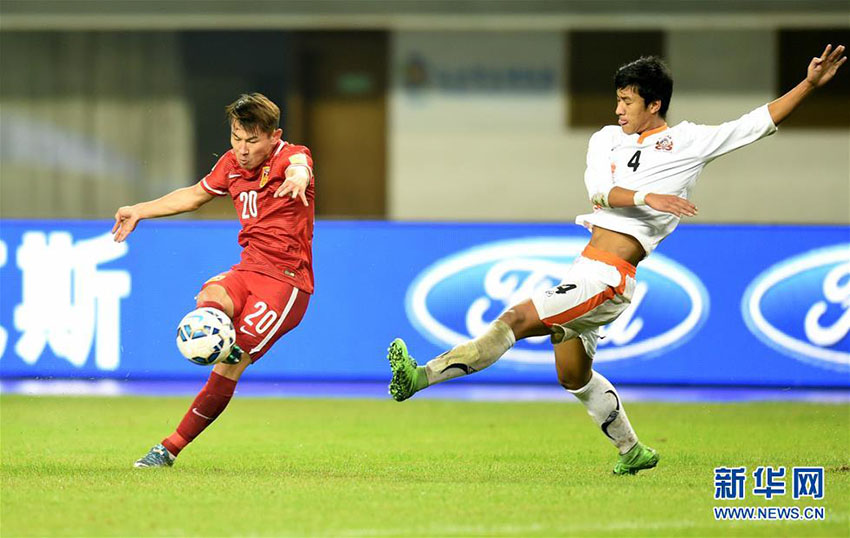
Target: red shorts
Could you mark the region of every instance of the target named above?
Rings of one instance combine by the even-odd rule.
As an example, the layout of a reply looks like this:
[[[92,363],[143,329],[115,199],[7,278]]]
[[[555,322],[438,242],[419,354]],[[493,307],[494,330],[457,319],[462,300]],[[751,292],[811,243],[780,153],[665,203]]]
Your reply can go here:
[[[230,270],[208,280],[201,289],[211,285],[218,285],[224,287],[234,306],[234,314],[232,319],[236,333],[236,342],[251,358],[254,363],[266,353],[279,338],[297,326],[303,317],[309,303],[310,295],[290,284],[257,272],[237,270]]]

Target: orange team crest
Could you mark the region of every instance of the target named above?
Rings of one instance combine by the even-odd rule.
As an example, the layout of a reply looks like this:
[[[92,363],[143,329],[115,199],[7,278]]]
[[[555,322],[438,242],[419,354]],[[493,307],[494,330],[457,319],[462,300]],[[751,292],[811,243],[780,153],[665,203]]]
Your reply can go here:
[[[673,151],[673,139],[669,136],[665,136],[657,141],[655,147],[656,150],[665,151]]]
[[[268,182],[270,178],[270,171],[271,167],[269,166],[265,166],[262,170],[261,180],[260,181],[259,188],[263,188]]]

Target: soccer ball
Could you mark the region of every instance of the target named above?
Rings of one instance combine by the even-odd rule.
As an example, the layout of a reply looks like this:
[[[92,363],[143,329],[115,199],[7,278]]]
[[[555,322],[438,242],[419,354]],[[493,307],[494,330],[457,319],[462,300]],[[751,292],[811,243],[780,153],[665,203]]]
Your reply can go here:
[[[192,311],[185,316],[178,325],[176,341],[178,348],[184,357],[195,364],[204,365],[216,364],[228,357],[235,342],[236,334],[232,322],[225,313],[215,308],[203,307]]]

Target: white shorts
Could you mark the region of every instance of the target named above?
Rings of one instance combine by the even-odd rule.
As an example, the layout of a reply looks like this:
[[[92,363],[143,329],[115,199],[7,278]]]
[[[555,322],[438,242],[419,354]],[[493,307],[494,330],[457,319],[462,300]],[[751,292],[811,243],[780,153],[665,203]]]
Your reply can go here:
[[[588,245],[577,259],[557,286],[533,295],[531,299],[541,321],[552,329],[551,343],[557,344],[576,337],[580,338],[589,357],[594,358],[598,339],[598,328],[612,322],[629,306],[636,286],[634,266],[610,253]]]

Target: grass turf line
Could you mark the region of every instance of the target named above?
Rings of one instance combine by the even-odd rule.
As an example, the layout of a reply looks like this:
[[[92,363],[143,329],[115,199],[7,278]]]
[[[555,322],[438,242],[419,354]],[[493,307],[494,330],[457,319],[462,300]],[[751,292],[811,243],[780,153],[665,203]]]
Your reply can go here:
[[[414,400],[403,403],[369,400],[235,399],[221,418],[181,455],[173,469],[132,470],[131,463],[172,430],[190,402],[189,398],[84,398],[0,396],[0,485],[0,534],[4,536],[530,536],[575,535],[704,536],[846,536],[850,527],[850,406],[791,403],[724,404],[628,404],[629,416],[643,440],[663,454],[659,468],[631,477],[612,476],[616,452],[579,406],[565,397],[565,403],[509,403]],[[746,465],[750,473],[759,465],[786,466],[816,465],[826,467],[826,492],[823,501],[791,500],[789,475],[788,495],[768,501],[751,496],[752,476],[748,477],[745,501],[714,501],[713,468]],[[714,505],[825,506],[826,522],[741,522],[713,521]]]

